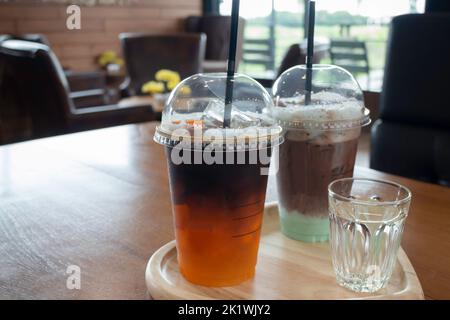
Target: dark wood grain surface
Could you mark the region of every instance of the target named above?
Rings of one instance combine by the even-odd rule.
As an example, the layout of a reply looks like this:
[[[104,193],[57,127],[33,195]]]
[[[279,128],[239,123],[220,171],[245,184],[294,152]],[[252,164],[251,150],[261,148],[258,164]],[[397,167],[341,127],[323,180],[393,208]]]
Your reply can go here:
[[[154,123],[104,129],[0,147],[0,298],[41,299],[136,299],[147,298],[144,276],[145,265],[154,251],[173,238],[170,196],[163,148],[153,142]],[[413,198],[402,245],[409,257],[420,279],[426,296],[433,299],[450,299],[450,189],[384,174],[369,169],[357,168],[355,176],[389,179],[402,183],[412,190]],[[66,286],[67,277],[66,268],[75,264],[81,268],[81,290],[69,290]],[[270,179],[267,200],[272,202],[277,197],[273,179]]]

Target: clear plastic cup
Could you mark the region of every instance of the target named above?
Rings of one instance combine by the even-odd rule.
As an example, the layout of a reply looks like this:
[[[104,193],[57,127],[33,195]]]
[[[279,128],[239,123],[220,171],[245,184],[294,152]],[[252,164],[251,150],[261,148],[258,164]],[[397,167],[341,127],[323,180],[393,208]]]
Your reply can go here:
[[[181,272],[186,279],[193,283],[208,286],[229,286],[238,284],[252,277],[255,271],[267,182],[267,176],[272,148],[281,142],[281,129],[267,114],[267,109],[272,107],[272,100],[267,91],[253,79],[237,73],[232,81],[233,89],[233,98],[229,128],[224,128],[225,93],[227,82],[226,74],[197,74],[184,80],[171,93],[162,116],[162,121],[155,134],[155,141],[166,147],[178,257]]]
[[[328,241],[329,235],[327,187],[329,183],[338,178],[352,177],[353,173],[358,142],[362,126],[370,123],[369,112],[364,106],[362,91],[356,81],[350,73],[340,67],[329,65],[314,65],[312,73],[311,102],[305,106],[306,84],[306,66],[299,65],[285,71],[275,82],[273,88],[274,107],[271,115],[283,127],[285,142],[280,146],[279,167],[277,175],[280,220],[282,232],[289,237],[306,242],[317,242]]]

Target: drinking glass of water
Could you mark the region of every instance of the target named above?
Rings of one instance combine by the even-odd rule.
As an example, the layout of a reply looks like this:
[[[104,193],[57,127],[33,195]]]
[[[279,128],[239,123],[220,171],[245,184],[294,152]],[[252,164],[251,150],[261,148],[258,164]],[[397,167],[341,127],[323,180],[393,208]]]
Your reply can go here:
[[[384,287],[388,282],[395,266],[400,245],[403,231],[411,200],[411,192],[405,187],[393,182],[358,178],[346,178],[333,181],[328,188],[329,199],[330,239],[333,266],[336,274],[337,282],[348,289],[359,292],[374,292]]]

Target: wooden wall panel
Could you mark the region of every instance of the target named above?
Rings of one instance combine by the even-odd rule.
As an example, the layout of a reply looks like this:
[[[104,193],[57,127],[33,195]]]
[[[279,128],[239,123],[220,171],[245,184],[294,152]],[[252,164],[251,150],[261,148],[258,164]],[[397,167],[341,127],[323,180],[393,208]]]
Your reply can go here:
[[[29,1],[13,3],[0,3],[0,34],[42,33],[47,36],[55,53],[63,65],[77,71],[93,70],[97,68],[95,57],[105,50],[114,50],[120,53],[120,46],[118,35],[122,32],[147,32],[168,33],[182,31],[184,17],[201,14],[201,0],[135,0],[126,5],[102,5],[86,6],[80,5],[81,11],[81,30],[67,30],[66,25],[66,9],[69,4],[41,3]]]

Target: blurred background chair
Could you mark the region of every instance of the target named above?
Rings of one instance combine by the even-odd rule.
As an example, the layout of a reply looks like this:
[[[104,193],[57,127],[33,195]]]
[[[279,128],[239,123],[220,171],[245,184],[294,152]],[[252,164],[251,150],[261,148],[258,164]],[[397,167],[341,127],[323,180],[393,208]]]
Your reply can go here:
[[[288,49],[283,58],[279,67],[276,77],[277,78],[285,71],[290,68],[296,65],[306,64],[306,55],[302,50],[300,46],[300,44],[292,44]],[[319,63],[316,61],[312,62],[315,63]],[[318,59],[314,58],[312,59],[316,60]]]
[[[373,91],[371,90],[380,91],[382,84],[382,74],[381,70],[372,70],[369,61],[367,45],[366,41],[361,41],[354,39],[349,38],[345,39],[334,39],[330,40],[330,55],[331,63],[339,66],[349,71],[358,81],[363,88],[368,91]]]
[[[4,41],[12,39],[11,38],[11,36],[7,34],[0,34],[0,43]]]
[[[69,84],[70,94],[76,108],[80,108],[106,104],[111,100],[108,94],[106,86],[106,77],[103,71],[93,71],[75,72],[67,68],[63,68]],[[41,34],[27,33],[29,34],[15,35],[0,35],[0,42],[7,40],[20,40],[33,42],[43,44],[51,47],[50,43],[45,35]]]
[[[425,12],[427,13],[440,12],[450,12],[450,1],[446,0],[427,0],[426,3],[425,8]]]
[[[189,16],[185,22],[185,31],[189,33],[204,33],[206,36],[206,42],[205,59],[202,66],[204,72],[225,72],[227,68],[227,64],[229,44],[231,16],[209,15],[206,16]],[[236,70],[243,55],[243,43],[245,24],[245,19],[240,17],[239,22],[238,37],[236,55]]]
[[[19,40],[7,40],[0,43],[0,143],[4,144],[31,139],[79,131],[137,122],[154,120],[154,115],[151,109],[146,107],[132,107],[126,108],[110,105],[76,109],[70,96],[68,82],[58,60],[49,47],[42,44]]]
[[[26,34],[18,35],[4,34],[0,35],[0,42],[7,40],[21,40],[34,42],[44,44],[48,46],[50,46],[50,44],[46,36],[42,34],[28,33]]]
[[[306,57],[307,45],[305,40],[301,43],[293,44],[289,47],[282,60],[278,69],[276,77],[280,76],[283,72],[292,67],[298,65],[306,63]],[[313,63],[316,64],[320,63],[324,57],[325,58],[328,55],[330,47],[329,46],[329,42],[321,39],[316,39],[314,43],[314,50]]]
[[[147,82],[154,79],[155,73],[162,69],[169,69],[178,72],[182,79],[202,71],[202,65],[205,54],[206,36],[203,34],[183,34],[163,35],[139,33],[122,33],[120,37],[127,73],[127,77],[122,87],[125,96],[130,95],[140,95],[142,85]]]
[[[49,46],[50,46],[50,43],[48,39],[45,35],[37,33],[29,33],[16,37],[14,37],[14,39],[21,40],[29,41],[43,44]]]
[[[307,46],[306,41],[302,41],[304,42],[292,44],[288,49],[283,57],[275,75],[276,77],[256,78],[264,87],[268,88],[272,87],[274,80],[280,76],[283,72],[292,67],[298,65],[306,63],[306,56]],[[313,63],[316,64],[320,63],[329,53],[329,41],[324,39],[315,39],[314,48],[314,52]]]
[[[364,41],[352,40],[338,40],[332,39],[330,42],[330,56],[332,64],[339,66],[347,70],[354,75],[363,74],[369,75],[370,69],[368,57],[366,44]]]
[[[98,71],[75,72],[70,70],[65,70],[64,72],[67,79],[70,91],[69,95],[74,104],[75,108],[84,108],[93,106],[104,105],[115,101],[110,96],[107,91],[106,76],[104,72]]]
[[[450,101],[447,96],[450,85],[450,13],[426,13],[424,14],[410,14],[396,17],[392,20],[381,100],[380,117],[374,124],[372,130],[370,168],[408,177],[450,186]]]

